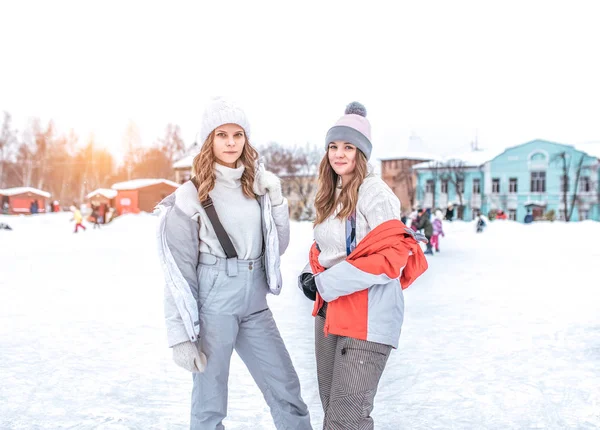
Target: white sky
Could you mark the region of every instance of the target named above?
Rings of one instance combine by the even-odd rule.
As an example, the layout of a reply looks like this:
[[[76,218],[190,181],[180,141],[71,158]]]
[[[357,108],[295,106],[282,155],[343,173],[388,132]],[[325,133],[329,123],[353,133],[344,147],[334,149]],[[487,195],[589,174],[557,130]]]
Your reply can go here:
[[[10,111],[21,130],[29,117],[53,118],[62,132],[72,127],[84,139],[93,131],[100,143],[118,152],[129,118],[139,126],[146,145],[162,134],[168,121],[181,125],[187,145],[193,142],[204,103],[213,95],[227,95],[240,101],[251,119],[253,142],[277,141],[283,144],[311,142],[321,144],[328,128],[339,118],[348,102],[358,100],[366,105],[373,130],[374,159],[405,150],[411,130],[420,136],[429,150],[441,154],[467,148],[478,129],[480,146],[492,148],[517,144],[537,137],[568,143],[600,139],[600,34],[598,2],[509,1],[371,2],[336,1],[296,2],[293,8],[286,2],[243,1],[181,2],[119,2],[7,1],[0,2],[0,110]]]

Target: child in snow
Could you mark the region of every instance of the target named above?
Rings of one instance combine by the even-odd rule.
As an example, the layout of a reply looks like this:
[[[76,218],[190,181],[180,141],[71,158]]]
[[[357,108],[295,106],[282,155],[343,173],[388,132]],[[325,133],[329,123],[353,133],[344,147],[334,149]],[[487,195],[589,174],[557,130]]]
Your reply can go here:
[[[74,233],[77,233],[80,227],[85,231],[86,227],[82,224],[83,218],[81,213],[79,209],[74,205],[70,207],[71,212],[73,212],[73,219],[76,223]]]
[[[243,109],[221,98],[210,101],[201,121],[200,139],[203,145],[193,161],[194,177],[160,203],[159,236],[159,255],[165,271],[165,315],[168,341],[175,363],[193,374],[191,429],[224,429],[223,422],[227,415],[228,381],[232,354],[235,349],[249,371],[268,404],[276,429],[310,430],[311,426],[308,409],[301,396],[299,379],[267,303],[267,293],[279,294],[281,287],[280,258],[288,246],[290,226],[287,200],[283,197],[280,180],[258,163],[258,154],[249,141],[249,124]]]
[[[435,251],[439,253],[439,239],[440,235],[444,237],[446,236],[443,230],[442,220],[443,216],[441,211],[437,210],[435,214],[435,218],[433,222],[433,234],[431,240],[431,244]]]
[[[476,228],[476,232],[479,233],[483,232],[483,231],[486,226],[485,220],[484,220],[482,215],[480,214],[482,213],[478,213],[477,216]]]
[[[402,290],[427,269],[427,262],[412,230],[400,222],[400,201],[379,176],[374,174],[367,162],[371,153],[370,127],[364,106],[355,102],[348,105],[344,116],[328,131],[325,142],[326,153],[320,163],[318,188],[315,202],[316,218],[313,231],[315,240],[310,250],[309,261],[299,278],[299,285],[307,297],[314,300],[315,336],[318,388],[324,412],[323,430],[374,429],[371,413],[378,384],[392,349],[397,348],[404,314]]]

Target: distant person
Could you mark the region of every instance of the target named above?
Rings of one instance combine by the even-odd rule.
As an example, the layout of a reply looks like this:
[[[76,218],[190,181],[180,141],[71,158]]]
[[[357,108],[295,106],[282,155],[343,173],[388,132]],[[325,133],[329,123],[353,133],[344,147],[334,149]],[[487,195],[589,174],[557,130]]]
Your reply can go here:
[[[94,223],[93,229],[100,228],[99,217],[99,209],[98,205],[92,205],[92,209],[91,218],[93,221],[93,225]]]
[[[433,235],[433,226],[431,222],[429,212],[424,209],[420,209],[418,213],[417,230],[423,230],[424,235],[428,239],[427,248],[425,252],[426,255],[433,255],[432,245],[431,243],[431,239]]]
[[[70,207],[71,212],[73,212],[73,219],[71,219],[75,221],[75,228],[74,233],[78,233],[79,228],[82,228],[85,232],[86,228],[82,222],[83,222],[83,218],[80,210],[75,206],[77,205],[74,205]]]
[[[477,216],[476,221],[476,232],[479,233],[483,232],[484,228],[486,227],[486,223],[481,214],[482,213],[478,213]]]
[[[435,251],[436,252],[440,252],[439,245],[439,236],[445,237],[445,234],[443,230],[442,218],[443,218],[441,210],[437,210],[435,216],[433,223],[433,234],[431,240],[431,244]]]
[[[445,219],[451,222],[452,220],[453,222],[454,214],[454,208],[453,204],[449,204],[446,210]]]
[[[534,219],[532,214],[531,211],[528,211],[524,219],[524,223],[527,224],[528,224],[532,223]]]
[[[8,202],[9,201],[4,201],[3,204],[3,212],[6,216],[9,212],[9,210],[10,206]]]

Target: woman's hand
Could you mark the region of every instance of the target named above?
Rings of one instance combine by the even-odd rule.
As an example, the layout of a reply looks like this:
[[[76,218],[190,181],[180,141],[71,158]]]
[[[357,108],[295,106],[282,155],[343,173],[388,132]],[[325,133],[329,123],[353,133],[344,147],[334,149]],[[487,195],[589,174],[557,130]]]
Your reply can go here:
[[[274,206],[277,206],[283,203],[283,198],[280,179],[273,173],[266,171],[263,164],[259,164],[256,173],[253,188],[254,193],[258,195],[263,195],[268,193],[271,201]]]
[[[204,371],[206,366],[207,360],[205,355],[201,352],[197,343],[188,341],[174,345],[172,348],[173,352],[173,359],[176,364],[184,369],[194,373],[200,373]]]

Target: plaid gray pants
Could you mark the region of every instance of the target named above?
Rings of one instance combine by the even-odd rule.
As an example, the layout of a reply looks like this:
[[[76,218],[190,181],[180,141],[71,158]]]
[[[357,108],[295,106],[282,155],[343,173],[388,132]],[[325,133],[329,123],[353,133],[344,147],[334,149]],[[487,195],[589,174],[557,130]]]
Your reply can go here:
[[[392,346],[330,334],[325,338],[323,331],[325,320],[322,316],[318,315],[315,319],[315,345],[319,391],[324,411],[323,430],[369,430],[374,429],[374,421],[370,416],[379,381],[392,348]]]

